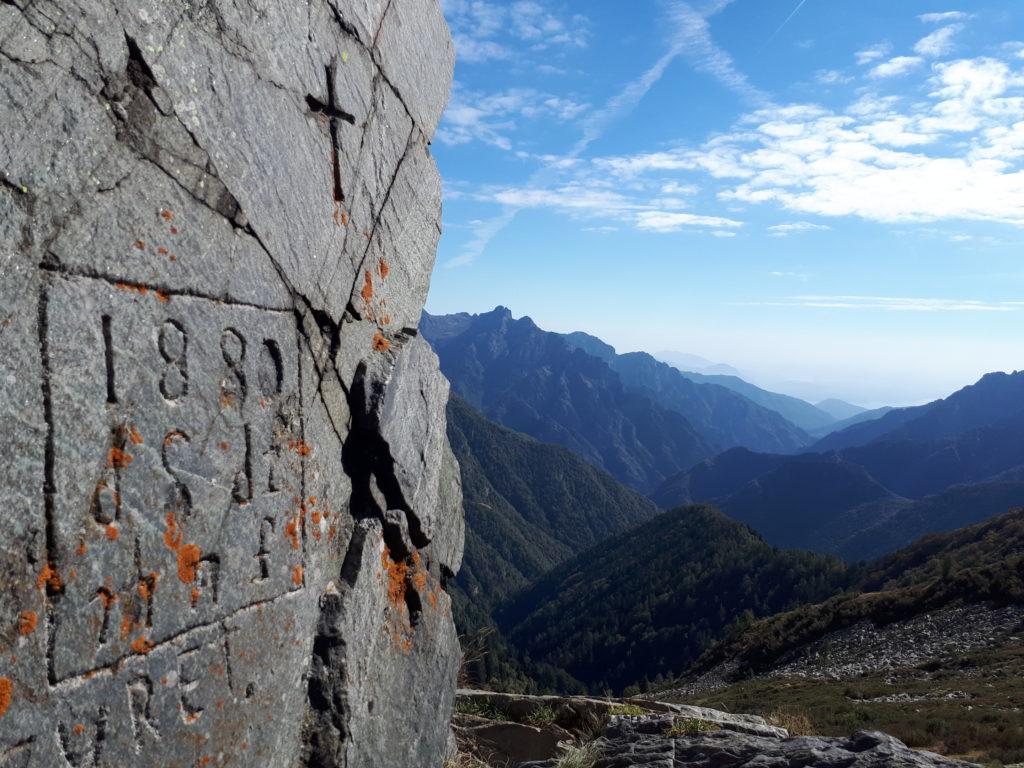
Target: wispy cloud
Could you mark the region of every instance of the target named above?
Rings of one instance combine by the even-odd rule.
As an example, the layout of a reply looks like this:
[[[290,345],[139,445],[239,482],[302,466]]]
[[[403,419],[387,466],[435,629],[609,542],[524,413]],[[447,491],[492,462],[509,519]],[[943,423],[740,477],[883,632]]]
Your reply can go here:
[[[457,145],[478,141],[506,150],[510,150],[514,147],[510,135],[530,120],[541,119],[564,121],[574,120],[589,108],[588,104],[530,89],[510,89],[500,92],[485,94],[469,91],[457,83],[453,89],[451,99],[437,134],[437,140],[447,145]]]
[[[555,48],[581,48],[587,45],[589,34],[589,22],[584,15],[558,16],[534,0],[519,0],[510,4],[480,0],[443,0],[444,12],[452,32],[459,60],[466,63],[478,63],[494,60],[503,60],[521,55],[522,50],[540,52]]]
[[[744,306],[762,306],[795,307],[819,309],[862,310],[909,312],[1011,312],[1020,310],[1024,302],[1008,301],[993,302],[989,301],[935,298],[918,298],[850,295],[799,295],[772,302],[743,302],[738,304]]]
[[[822,231],[831,229],[827,225],[823,225],[805,221],[798,221],[769,226],[767,229],[771,236],[780,237],[785,237],[792,233],[796,233],[810,231]]]
[[[697,215],[679,212],[653,211],[645,211],[637,214],[636,223],[638,229],[656,232],[675,232],[684,228],[705,227],[716,228],[718,232],[723,228],[737,228],[743,226],[742,222],[721,217]]]
[[[609,188],[602,188],[589,183],[571,182],[553,187],[504,187],[492,189],[477,195],[478,199],[503,205],[506,212],[527,209],[553,210],[574,218],[591,219],[607,222],[613,220],[642,231],[667,233],[686,229],[715,230],[711,234],[726,232],[742,226],[742,222],[725,217],[696,214],[680,210],[687,207],[687,201],[677,197],[662,197],[644,198],[627,195]]]
[[[904,75],[923,63],[923,59],[916,56],[896,56],[876,66],[870,71],[869,76],[876,79],[894,77]]]
[[[845,109],[834,110],[808,103],[760,109],[743,116],[731,132],[718,135],[697,148],[682,147],[654,152],[594,159],[593,166],[628,184],[669,177],[690,183],[701,172],[720,185],[717,197],[726,202],[749,204],[775,203],[790,211],[819,216],[855,216],[879,222],[964,220],[987,221],[1024,225],[1024,74],[999,60],[985,57],[938,63],[931,70],[928,99],[911,101],[866,91]]]
[[[884,58],[891,52],[891,45],[887,42],[883,42],[861,50],[855,53],[855,58],[858,64],[862,66]]]
[[[801,273],[789,271],[772,271],[768,274],[773,277],[780,278],[795,279],[805,283],[808,281],[809,277],[806,273]]]
[[[950,11],[946,12],[928,13],[917,16],[923,23],[943,23],[953,21],[963,20],[969,18],[969,14],[959,11]]]
[[[685,53],[697,68],[710,73],[726,86],[760,103],[768,102],[763,93],[749,84],[745,77],[735,69],[731,57],[713,44],[707,19],[730,5],[735,0],[713,0],[699,12],[686,2],[674,2],[669,9],[669,18],[675,27],[668,48],[656,62],[605,103],[602,109],[593,111],[582,122],[581,137],[566,155],[569,160],[580,157],[593,142],[600,137],[609,126],[630,112],[662,77],[670,64]],[[446,266],[462,266],[473,262],[484,251],[491,240],[513,221],[519,209],[511,202],[506,202],[504,211],[478,226],[474,239],[464,246],[459,256],[448,261]],[[529,177],[527,187],[535,187],[542,185],[550,171],[547,167]],[[464,2],[468,0],[445,0],[452,3]]]
[[[914,52],[921,56],[933,58],[945,55],[951,52],[953,48],[953,38],[963,27],[959,24],[953,24],[939,29],[920,39],[914,46]]]

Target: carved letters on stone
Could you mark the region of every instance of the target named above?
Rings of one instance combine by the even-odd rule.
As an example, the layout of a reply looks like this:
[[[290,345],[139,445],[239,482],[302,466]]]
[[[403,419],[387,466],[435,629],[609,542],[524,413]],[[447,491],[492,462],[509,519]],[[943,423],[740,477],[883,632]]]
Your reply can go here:
[[[458,570],[462,537],[460,493],[444,437],[445,381],[414,328],[426,295],[439,229],[440,182],[428,148],[450,84],[453,53],[437,0],[311,0],[301,3],[158,0],[19,0],[0,4],[0,435],[0,482],[5,502],[0,521],[0,768],[436,765],[444,750],[459,652],[442,579]],[[413,551],[385,541],[385,514],[414,522]],[[410,475],[408,457],[422,457],[423,473]],[[389,493],[380,510],[374,488]]]

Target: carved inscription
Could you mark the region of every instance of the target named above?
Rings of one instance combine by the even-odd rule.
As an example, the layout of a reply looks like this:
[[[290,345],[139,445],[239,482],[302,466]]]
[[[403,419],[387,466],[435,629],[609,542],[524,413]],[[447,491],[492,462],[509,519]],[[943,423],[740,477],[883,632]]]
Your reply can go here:
[[[123,290],[100,279],[55,277],[49,289],[47,326],[54,436],[54,533],[47,557],[62,578],[63,590],[50,601],[48,623],[51,684],[98,670],[126,657],[149,654],[163,642],[192,628],[211,625],[243,608],[270,600],[296,589],[304,555],[303,458],[308,451],[302,436],[298,345],[294,320],[288,313],[176,295],[171,301],[152,292]],[[136,739],[155,738],[147,704],[153,696],[153,681],[140,677],[127,684]],[[206,705],[189,686],[201,679],[184,660],[181,672],[182,717],[200,716]],[[70,765],[88,765],[96,759],[73,731],[59,734]]]

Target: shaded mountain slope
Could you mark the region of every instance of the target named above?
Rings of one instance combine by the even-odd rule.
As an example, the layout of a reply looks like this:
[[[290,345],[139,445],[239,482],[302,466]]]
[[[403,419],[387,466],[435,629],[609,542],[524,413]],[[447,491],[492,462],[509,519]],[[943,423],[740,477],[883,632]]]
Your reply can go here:
[[[862,407],[842,400],[837,398],[828,398],[815,404],[815,407],[825,412],[837,421],[843,421],[857,416],[866,412],[868,409]]]
[[[647,395],[667,408],[683,414],[697,427],[709,442],[726,448],[740,446],[767,452],[792,453],[811,442],[809,435],[777,412],[761,405],[729,388],[710,383],[697,383],[671,366],[657,360],[646,352],[619,354],[610,365],[620,376],[625,386],[633,391]]]
[[[807,454],[785,462],[748,483],[718,503],[722,511],[734,519],[752,526],[769,542],[778,546],[798,547],[819,551],[834,551],[837,519],[846,511],[871,503],[898,501],[897,497],[879,483],[863,468],[834,455]]]
[[[744,448],[734,448],[700,462],[688,469],[669,477],[651,494],[651,498],[663,509],[669,509],[680,505],[704,502],[730,495],[752,480],[792,459],[788,456],[754,452]]]
[[[780,550],[771,546],[746,526],[733,521],[712,508],[699,506],[673,509],[566,562],[498,609],[499,624],[514,646],[535,662],[560,668],[595,691],[620,689],[655,677],[681,672],[745,610],[759,617],[837,593],[848,585],[849,571],[838,559],[806,552]]]
[[[649,398],[627,391],[616,373],[598,358],[570,347],[560,335],[542,331],[528,318],[514,320],[508,310],[502,308],[476,316],[436,317],[424,313],[420,328],[439,354],[442,370],[451,382],[453,390],[490,419],[542,441],[568,447],[588,461],[635,488],[649,490],[665,477],[702,459],[715,450],[682,415],[666,409]]]
[[[476,601],[488,604],[523,586],[557,564],[599,542],[653,517],[658,512],[654,504],[562,447],[545,444],[486,420],[462,399],[452,395],[448,407],[448,435],[461,468],[467,527],[467,546],[462,568],[455,581]]]
[[[816,451],[835,450],[862,445],[882,439],[893,441],[907,439],[921,441],[954,437],[982,427],[998,425],[1018,414],[1024,413],[1024,371],[1009,373],[988,373],[974,384],[965,387],[948,397],[917,407],[895,409],[878,419],[853,426],[827,436],[811,447]]]
[[[710,649],[694,667],[695,674],[727,661],[737,665],[737,675],[760,672],[783,657],[829,633],[866,620],[882,625],[938,609],[954,603],[1024,603],[1024,510],[1017,509],[978,525],[923,538],[911,545],[870,565],[857,579],[851,592],[816,604],[802,606],[761,621]]]
[[[727,388],[742,395],[753,402],[778,413],[793,424],[809,433],[813,433],[828,429],[837,422],[836,417],[826,411],[798,398],[765,390],[750,383],[737,376],[699,373],[687,371],[683,371],[683,375],[697,383],[713,384]]]

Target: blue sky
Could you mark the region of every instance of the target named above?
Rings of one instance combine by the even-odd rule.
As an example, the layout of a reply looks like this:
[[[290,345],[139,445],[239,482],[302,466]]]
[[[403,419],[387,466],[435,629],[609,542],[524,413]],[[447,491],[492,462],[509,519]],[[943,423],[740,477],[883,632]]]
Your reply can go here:
[[[990,370],[1024,369],[1024,9],[1017,0],[953,4],[907,0],[665,0],[661,1],[443,0],[458,54],[451,103],[432,146],[445,184],[443,235],[427,308],[434,313],[487,311],[499,303],[553,331],[586,330],[625,351],[676,349],[734,365],[754,382],[811,398],[838,396],[868,406],[919,402],[947,394]]]

